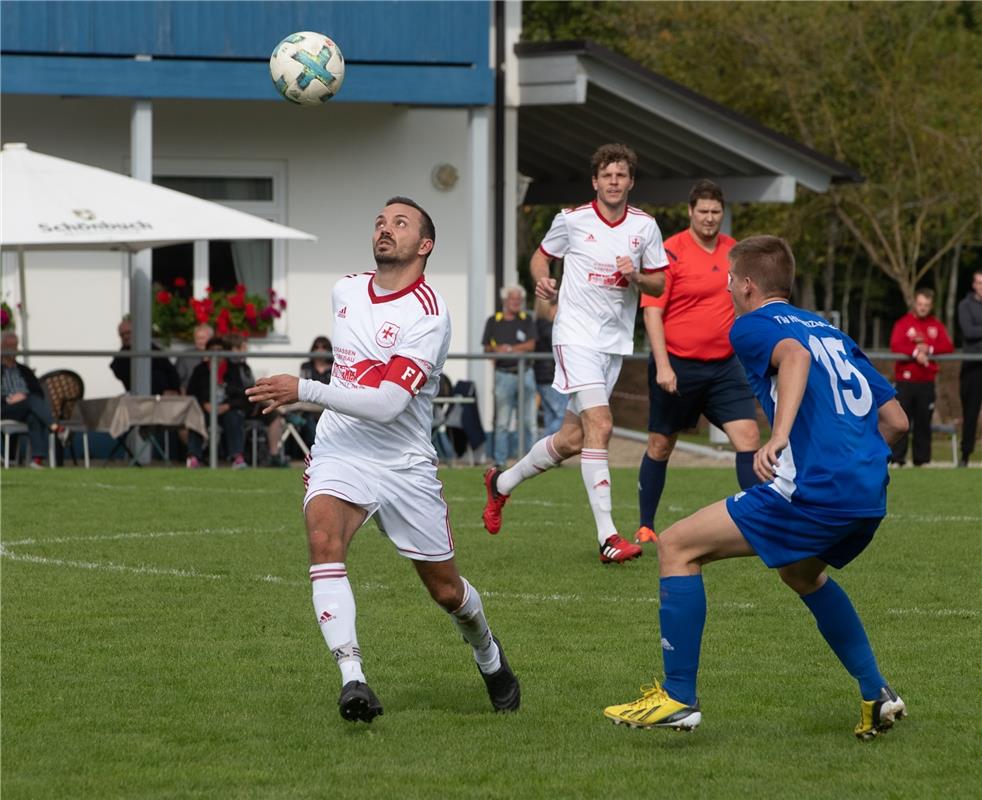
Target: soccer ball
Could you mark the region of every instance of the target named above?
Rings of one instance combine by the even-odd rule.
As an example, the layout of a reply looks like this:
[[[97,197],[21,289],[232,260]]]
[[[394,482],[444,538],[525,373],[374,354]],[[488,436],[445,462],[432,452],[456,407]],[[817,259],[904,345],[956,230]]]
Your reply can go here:
[[[320,105],[332,98],[340,90],[344,77],[344,60],[340,48],[327,36],[314,32],[297,32],[286,37],[274,48],[269,63],[272,80],[277,89],[287,100],[300,105]]]

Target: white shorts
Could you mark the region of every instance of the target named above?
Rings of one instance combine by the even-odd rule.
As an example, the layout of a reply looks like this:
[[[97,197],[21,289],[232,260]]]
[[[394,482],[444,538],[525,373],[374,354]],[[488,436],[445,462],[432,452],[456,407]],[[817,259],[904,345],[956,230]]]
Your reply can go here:
[[[570,410],[577,414],[585,408],[600,404],[594,400],[583,406],[577,402],[577,394],[587,389],[599,389],[608,400],[620,374],[623,358],[620,354],[603,353],[587,347],[575,345],[554,345],[553,349],[556,366],[554,380],[552,387],[563,394],[572,395]],[[598,395],[595,391],[588,395]]]
[[[362,507],[367,512],[366,521],[374,515],[380,532],[389,538],[401,555],[414,560],[429,561],[443,561],[454,557],[454,547],[448,507],[443,497],[443,488],[433,464],[423,463],[404,469],[393,469],[353,458],[318,457],[307,466],[303,476],[306,489],[304,507],[317,495],[330,495]]]

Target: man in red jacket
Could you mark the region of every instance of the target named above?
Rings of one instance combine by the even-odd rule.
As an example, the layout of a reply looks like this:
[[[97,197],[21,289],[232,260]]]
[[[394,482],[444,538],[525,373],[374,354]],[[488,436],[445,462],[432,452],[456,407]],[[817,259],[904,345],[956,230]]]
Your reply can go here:
[[[938,366],[931,356],[953,352],[953,346],[944,325],[931,314],[934,294],[932,289],[924,288],[916,290],[912,311],[900,318],[894,325],[890,341],[890,351],[907,356],[895,362],[895,379],[897,398],[911,422],[913,464],[918,467],[929,462],[931,458],[931,428],[935,399],[935,382]],[[906,433],[894,444],[891,461],[900,467],[905,463],[908,440]]]

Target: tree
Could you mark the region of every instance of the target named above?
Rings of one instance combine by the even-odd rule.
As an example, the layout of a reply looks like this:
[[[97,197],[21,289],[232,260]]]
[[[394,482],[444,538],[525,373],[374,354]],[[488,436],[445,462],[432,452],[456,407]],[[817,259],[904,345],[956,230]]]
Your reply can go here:
[[[979,236],[982,200],[982,44],[975,6],[969,3],[532,3],[526,4],[526,35],[530,38],[593,38],[645,65],[806,144],[854,166],[868,179],[860,186],[835,186],[824,196],[802,190],[791,208],[760,207],[740,213],[741,233],[766,231],[783,235],[793,242],[802,270],[802,288],[813,296],[816,281],[824,284],[823,307],[831,306],[837,268],[855,258],[851,239],[871,263],[894,282],[909,303],[918,284],[931,274],[936,284],[958,279],[936,271],[961,244]]]

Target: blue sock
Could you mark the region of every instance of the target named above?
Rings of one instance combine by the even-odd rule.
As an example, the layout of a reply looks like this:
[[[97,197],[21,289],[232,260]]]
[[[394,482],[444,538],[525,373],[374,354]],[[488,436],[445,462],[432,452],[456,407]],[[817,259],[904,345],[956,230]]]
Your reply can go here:
[[[753,470],[755,451],[736,452],[736,472],[739,486],[743,491],[761,482]]]
[[[701,574],[689,576],[675,576],[660,579],[660,625],[665,679],[662,685],[671,698],[688,705],[694,705],[697,699],[696,685],[702,634],[706,617],[706,597]]]
[[[845,591],[829,577],[821,588],[801,598],[815,617],[819,630],[846,669],[859,683],[863,700],[874,700],[879,698],[881,688],[887,684],[879,669],[862,623]]]
[[[645,452],[639,470],[638,486],[640,517],[640,526],[647,527],[654,530],[654,520],[666,480],[667,461],[657,461],[653,459]]]

